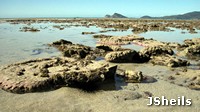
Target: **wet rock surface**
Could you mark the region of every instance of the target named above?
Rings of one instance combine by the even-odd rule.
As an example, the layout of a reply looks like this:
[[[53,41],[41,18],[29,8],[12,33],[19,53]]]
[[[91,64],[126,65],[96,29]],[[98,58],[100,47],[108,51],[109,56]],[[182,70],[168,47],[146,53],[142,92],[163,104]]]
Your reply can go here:
[[[25,32],[39,32],[41,30],[31,27],[23,27],[23,29],[22,27],[20,31]]]
[[[79,44],[73,44],[72,42],[64,40],[61,39],[61,40],[54,42],[51,44],[48,45],[55,47],[62,52],[65,57],[72,57],[78,59],[93,59],[93,60],[97,58],[98,57],[104,56],[106,52],[105,50],[96,48],[92,48],[88,46],[86,46]]]
[[[82,32],[82,35],[95,34],[95,32]]]
[[[106,36],[100,36],[103,38],[100,38],[98,43],[100,44],[107,45],[123,45],[130,44],[133,42],[131,41],[138,40],[144,40],[144,37],[142,37],[135,35],[128,35],[126,36],[110,36],[112,37]]]
[[[157,65],[161,65],[171,67],[175,67],[188,66],[190,63],[188,61],[176,58],[176,57],[168,55],[162,55],[160,56],[153,56],[151,60],[150,61],[152,64]]]
[[[107,54],[106,53],[105,59],[106,61],[118,63],[127,63],[136,62],[140,62],[140,56],[138,52],[133,50],[127,50],[123,51],[119,51],[111,52]]]
[[[138,83],[143,81],[143,77],[145,76],[143,76],[141,71],[134,71],[126,70],[124,73],[125,81],[131,83],[129,82],[134,83]]]
[[[141,50],[140,53],[144,55],[153,56],[165,54],[173,55],[174,54],[173,50],[167,47],[159,46],[155,46],[151,47],[147,47]]]
[[[186,58],[198,60],[200,59],[200,38],[194,38],[192,39],[186,39],[184,42],[184,44],[178,46],[179,53],[178,54],[178,55],[188,57]]]
[[[24,62],[9,65],[1,69],[0,76],[1,77],[0,82],[0,87],[5,90],[8,91],[16,93],[23,93],[30,92],[43,91],[51,89],[62,86],[68,86],[85,85],[89,85],[95,83],[101,82],[105,80],[105,78],[114,78],[114,75],[116,70],[116,66],[109,66],[107,63],[103,62],[95,62],[88,60],[77,60],[66,58],[44,58],[46,59],[41,59],[31,60]]]

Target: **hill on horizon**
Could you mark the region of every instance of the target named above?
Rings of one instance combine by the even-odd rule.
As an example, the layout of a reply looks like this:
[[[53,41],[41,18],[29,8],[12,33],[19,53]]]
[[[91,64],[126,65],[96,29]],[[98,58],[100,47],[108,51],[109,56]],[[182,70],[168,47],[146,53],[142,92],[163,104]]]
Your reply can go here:
[[[127,17],[123,15],[118,13],[114,13],[113,15],[106,15],[105,18],[127,18]]]
[[[157,17],[152,17],[147,15],[145,16],[140,17],[143,19],[200,19],[200,11],[192,11],[194,12],[184,13],[186,14],[174,15],[169,16]]]

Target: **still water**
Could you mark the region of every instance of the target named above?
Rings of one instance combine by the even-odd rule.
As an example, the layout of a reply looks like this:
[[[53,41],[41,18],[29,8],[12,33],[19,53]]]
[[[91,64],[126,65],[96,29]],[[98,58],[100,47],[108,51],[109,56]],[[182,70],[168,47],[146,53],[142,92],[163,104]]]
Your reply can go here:
[[[58,29],[53,27],[55,25],[62,25],[64,26],[68,24],[60,23],[36,23],[32,24],[29,26],[25,24],[12,24],[8,23],[4,22],[6,23],[0,23],[0,65],[8,64],[24,60],[47,57],[52,57],[61,55],[61,53],[54,48],[48,46],[47,44],[58,40],[63,39],[70,41],[74,43],[77,43],[93,47],[97,46],[96,45],[97,39],[95,39],[90,35],[82,35],[82,32],[98,32],[97,35],[98,34],[114,35],[117,36],[130,35],[134,33],[130,30],[132,29],[125,31],[113,31],[102,33],[98,33],[102,30],[106,30],[95,26],[88,27],[77,26],[79,27],[73,26],[67,27],[63,30]],[[146,38],[153,38],[161,41],[176,42],[180,42],[180,44],[184,40],[188,38],[200,37],[200,31],[196,34],[190,34],[186,32],[186,34],[181,34],[182,30],[179,30],[175,29],[175,31],[171,32],[153,31],[145,33],[139,34],[142,36]],[[21,28],[25,26],[32,27],[36,28],[40,30],[39,32],[21,32],[20,29]],[[142,47],[135,45],[126,45],[122,47],[129,48],[131,48],[136,50],[140,50]]]

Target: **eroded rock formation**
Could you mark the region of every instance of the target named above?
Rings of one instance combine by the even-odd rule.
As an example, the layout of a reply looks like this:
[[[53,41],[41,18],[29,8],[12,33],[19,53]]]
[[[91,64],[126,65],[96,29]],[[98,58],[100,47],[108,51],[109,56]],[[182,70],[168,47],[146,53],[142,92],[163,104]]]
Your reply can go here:
[[[74,86],[78,84],[86,84],[102,82],[103,81],[107,78],[114,78],[114,75],[116,70],[116,66],[109,66],[107,63],[103,62],[96,62],[88,60],[77,60],[66,58],[46,58],[44,59],[39,59],[13,64],[8,66],[1,69],[0,76],[1,77],[0,82],[0,87],[5,90],[8,91],[16,93],[20,93],[31,92],[48,90],[59,86]]]

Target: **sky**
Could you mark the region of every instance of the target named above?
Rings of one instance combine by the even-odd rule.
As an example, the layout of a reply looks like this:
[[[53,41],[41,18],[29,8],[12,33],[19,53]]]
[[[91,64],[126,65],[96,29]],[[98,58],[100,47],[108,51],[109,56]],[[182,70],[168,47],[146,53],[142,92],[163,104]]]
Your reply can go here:
[[[0,0],[0,18],[14,18],[35,17],[103,17],[107,14],[119,13],[124,15],[128,17],[140,17],[145,15],[154,16],[162,16],[179,14],[183,14],[189,12],[196,11],[200,11],[200,0]]]

